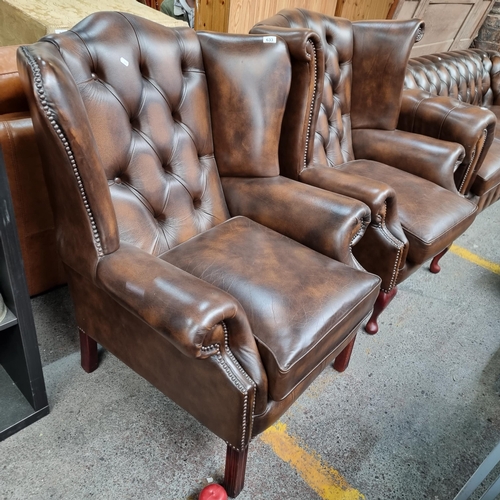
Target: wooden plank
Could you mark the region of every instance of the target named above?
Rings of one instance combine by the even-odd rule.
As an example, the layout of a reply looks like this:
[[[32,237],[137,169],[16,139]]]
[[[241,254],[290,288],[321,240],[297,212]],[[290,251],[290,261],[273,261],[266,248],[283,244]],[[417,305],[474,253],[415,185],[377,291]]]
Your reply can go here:
[[[425,22],[425,34],[422,41],[427,45],[439,42],[443,42],[449,40],[453,41],[473,8],[473,3],[465,4],[443,4],[429,4],[423,15]]]
[[[251,28],[259,21],[272,16],[282,9],[289,8],[303,8],[314,11],[320,12],[333,17],[335,14],[337,0],[231,0],[231,4],[228,23],[228,31],[232,33],[248,33]],[[219,0],[227,2],[229,0]]]
[[[342,2],[337,4],[336,16],[346,18],[353,21],[357,20],[372,19],[386,19],[395,1],[396,0],[343,0]]]
[[[415,11],[413,16],[417,18],[423,18],[423,14],[424,12],[427,8],[430,2],[430,0],[420,0],[419,4],[416,10]]]
[[[435,53],[447,51],[453,42],[453,39],[441,41],[429,44],[422,44],[422,42],[415,44],[411,52],[410,57],[416,57],[421,55],[425,55]]]
[[[488,13],[494,2],[489,0],[481,0],[475,5],[470,14],[457,34],[455,38],[455,42],[451,45],[451,50],[458,50],[462,48],[467,40],[471,40],[475,38]]]
[[[405,3],[405,0],[395,0],[392,5],[388,13],[387,18],[388,19],[396,19],[398,14],[402,8]]]
[[[410,19],[417,16],[415,14],[416,10],[419,5],[418,1],[401,0],[401,2],[393,15],[392,19]]]
[[[196,4],[195,25],[195,29],[200,30],[205,30],[223,32],[227,31],[230,6],[231,2],[230,0],[197,0]]]

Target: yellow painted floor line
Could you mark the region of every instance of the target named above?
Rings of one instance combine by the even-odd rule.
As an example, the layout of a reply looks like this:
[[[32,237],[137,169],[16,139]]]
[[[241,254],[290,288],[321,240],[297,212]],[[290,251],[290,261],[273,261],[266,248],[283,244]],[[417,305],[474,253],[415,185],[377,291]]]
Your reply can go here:
[[[451,252],[467,260],[488,270],[496,274],[500,274],[500,265],[482,258],[466,249],[461,247],[457,245],[452,245],[450,249]]]
[[[274,452],[279,458],[288,463],[299,473],[302,478],[308,485],[312,489],[323,499],[328,500],[365,500],[365,496],[350,486],[340,473],[326,464],[316,452],[306,451],[306,449],[298,443],[297,439],[289,435],[286,431],[286,424],[278,422],[273,426],[267,429],[261,436],[261,440],[272,448]]]

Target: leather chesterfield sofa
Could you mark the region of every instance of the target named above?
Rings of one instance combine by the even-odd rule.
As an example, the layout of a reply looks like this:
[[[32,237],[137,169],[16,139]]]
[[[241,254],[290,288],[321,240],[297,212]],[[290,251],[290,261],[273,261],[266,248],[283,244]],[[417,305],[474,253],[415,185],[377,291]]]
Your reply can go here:
[[[28,108],[28,104],[20,81],[16,63],[16,46],[0,47],[0,147],[3,153],[12,196],[16,221],[27,282],[30,295],[36,295],[66,282],[62,263],[57,254],[53,215],[50,207],[47,190],[43,176],[41,161]]]
[[[278,151],[280,127],[290,85],[291,67],[285,42],[266,44],[261,36],[198,34],[189,28],[170,29],[126,13],[97,13],[63,34],[47,36],[36,44],[18,49],[18,66],[31,111],[53,209],[59,252],[66,269],[79,327],[84,370],[91,371],[97,367],[97,341],[228,443],[224,484],[230,496],[237,496],[243,486],[249,441],[275,422],[331,361],[341,371],[347,365],[357,330],[370,314],[380,286],[380,278],[355,268],[351,247],[362,236],[370,218],[369,208],[360,202],[279,176]]]
[[[420,56],[409,60],[405,78],[405,88],[398,128],[405,130],[411,130],[458,142],[465,147],[466,153],[462,168],[467,174],[462,182],[457,182],[457,187],[477,204],[479,210],[483,210],[500,199],[500,132],[495,129],[496,119],[500,117],[500,53],[475,49],[467,49]],[[432,119],[436,125],[429,124]]]
[[[477,214],[477,207],[462,196],[456,186],[457,169],[464,162],[465,148],[455,141],[397,129],[400,114],[405,72],[411,48],[423,36],[423,23],[416,19],[404,21],[367,21],[353,22],[302,9],[285,9],[252,27],[251,32],[281,36],[286,40],[292,57],[293,71],[292,86],[283,125],[280,149],[280,167],[283,175],[301,182],[361,200],[371,208],[371,223],[364,237],[352,251],[364,268],[382,277],[382,287],[373,315],[365,328],[372,334],[378,331],[377,317],[397,293],[397,285],[432,258],[431,271],[439,272],[439,260],[453,241],[469,227]],[[435,129],[440,123],[431,121]],[[297,115],[302,117],[297,127]]]

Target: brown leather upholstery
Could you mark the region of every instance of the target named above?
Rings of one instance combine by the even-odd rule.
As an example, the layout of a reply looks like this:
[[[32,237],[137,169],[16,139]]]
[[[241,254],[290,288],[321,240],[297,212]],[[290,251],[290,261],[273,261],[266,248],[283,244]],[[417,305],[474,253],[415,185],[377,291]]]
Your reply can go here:
[[[229,444],[225,484],[234,497],[242,489],[247,446],[251,438],[275,422],[330,361],[347,358],[359,325],[371,310],[379,290],[380,279],[356,268],[350,248],[363,234],[371,213],[363,203],[279,177],[278,159],[280,128],[291,80],[291,67],[285,43],[263,44],[262,36],[199,34],[188,28],[170,29],[128,14],[96,13],[69,31],[43,40],[18,52],[20,72],[34,120],[55,216],[59,250],[67,270],[83,345],[98,341]],[[218,167],[224,175],[224,190],[219,179]]]
[[[466,150],[466,156],[456,179],[458,188],[472,198],[481,210],[500,199],[500,132],[494,132],[496,120],[500,115],[500,54],[478,49],[466,49],[422,56],[409,60],[405,80],[405,89],[402,110],[398,127],[405,130],[410,130],[463,144]],[[431,119],[437,126],[430,126]]]
[[[294,146],[297,140],[293,133],[283,135],[280,159],[283,174],[310,184],[360,199],[372,209],[372,222],[364,237],[353,249],[355,255],[365,268],[382,276],[382,290],[388,292],[426,261],[449,246],[473,222],[477,208],[458,193],[454,180],[454,174],[465,154],[463,147],[456,143],[396,130],[400,111],[406,64],[415,39],[420,37],[423,27],[419,20],[397,21],[366,21],[352,23],[345,19],[333,18],[303,9],[287,9],[256,25],[251,32],[279,34],[296,45],[297,33],[315,33],[309,40],[315,47],[309,60],[317,79],[317,87],[309,111],[309,128],[305,151],[298,152]],[[311,100],[308,86],[304,83],[296,87],[303,97],[294,96],[288,103],[295,113],[289,112],[284,117],[304,116],[304,101]],[[303,67],[294,64],[294,78],[308,82]]]
[[[38,148],[35,141],[32,123],[28,110],[28,106],[19,77],[16,64],[16,46],[0,47],[0,147],[3,153],[13,201],[16,221],[27,282],[30,295],[38,294],[65,282],[63,266],[57,254],[53,218],[43,175]]]

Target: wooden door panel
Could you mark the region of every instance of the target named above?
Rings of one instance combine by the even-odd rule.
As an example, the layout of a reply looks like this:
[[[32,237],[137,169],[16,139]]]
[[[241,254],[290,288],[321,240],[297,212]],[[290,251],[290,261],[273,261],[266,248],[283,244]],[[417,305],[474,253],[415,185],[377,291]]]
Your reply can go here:
[[[444,51],[468,48],[475,37],[481,25],[493,4],[495,0],[399,0],[399,4],[394,10],[392,18],[399,19],[420,18],[424,20],[426,25],[425,34],[421,42],[415,45],[411,53],[412,57]]]

